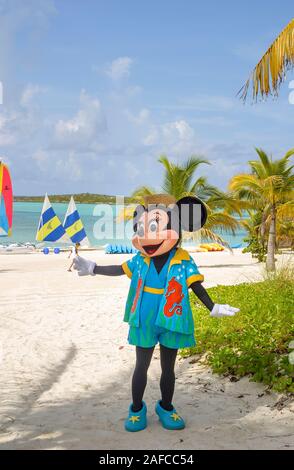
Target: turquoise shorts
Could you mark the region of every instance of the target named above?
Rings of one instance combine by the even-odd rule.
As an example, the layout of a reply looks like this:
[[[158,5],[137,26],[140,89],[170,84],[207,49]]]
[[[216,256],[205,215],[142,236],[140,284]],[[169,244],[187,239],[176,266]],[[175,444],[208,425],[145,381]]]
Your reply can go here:
[[[179,349],[196,346],[196,342],[193,334],[189,335],[173,332],[154,326],[150,327],[148,335],[144,334],[142,328],[138,327],[133,327],[131,326],[129,330],[128,339],[129,344],[137,346],[144,348],[149,348],[153,347],[158,343],[168,348],[175,349]]]
[[[158,343],[168,348],[175,349],[179,349],[196,346],[196,342],[193,334],[184,334],[170,331],[157,326],[155,323],[157,315],[157,309],[153,309],[149,307],[149,309],[145,309],[140,316],[140,326],[138,327],[130,326],[129,330],[128,339],[129,344],[145,348],[149,348],[153,347]],[[144,293],[144,296],[154,295]],[[146,307],[147,307],[146,303],[144,302]]]

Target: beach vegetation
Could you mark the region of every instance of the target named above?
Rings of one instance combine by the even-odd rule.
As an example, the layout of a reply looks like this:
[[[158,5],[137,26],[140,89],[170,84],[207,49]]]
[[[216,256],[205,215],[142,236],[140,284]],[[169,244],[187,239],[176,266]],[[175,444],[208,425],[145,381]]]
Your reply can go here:
[[[233,286],[219,286],[208,289],[209,294],[220,303],[228,303],[239,307],[240,311],[235,317],[219,319],[211,318],[208,312],[195,295],[191,294],[191,304],[195,322],[195,334],[198,344],[192,348],[182,350],[181,354],[185,357],[197,354],[202,356],[202,360],[212,368],[213,372],[228,376],[233,380],[237,380],[242,377],[249,376],[252,381],[261,382],[277,392],[294,392],[294,367],[289,359],[294,333],[293,313],[294,309],[294,269],[288,264],[275,273],[270,275],[266,274],[264,281],[255,283],[245,283]]]
[[[78,193],[76,194],[68,194],[50,195],[50,201],[53,203],[69,203],[71,196],[75,197],[74,198],[76,203],[93,204],[103,203],[104,204],[116,204],[116,195],[108,195],[89,193]],[[14,202],[40,202],[40,203],[44,201],[44,195],[40,196],[14,196]],[[130,202],[130,198],[125,196],[125,201],[126,203]]]
[[[259,262],[264,262],[266,259],[266,247],[264,241],[264,237],[260,237],[260,231],[262,220],[262,212],[259,210],[248,210],[248,217],[243,219],[241,223],[247,232],[247,236],[243,239],[247,246],[243,250],[244,253],[251,253],[253,258],[257,258]]]
[[[242,200],[247,201],[251,206],[251,211],[254,207],[254,213],[249,213],[251,218],[248,223],[243,223],[249,234],[249,243],[252,248],[252,253],[256,254],[257,251],[262,260],[265,246],[267,246],[266,255],[266,265],[268,270],[273,271],[275,268],[275,254],[278,248],[278,243],[288,241],[289,245],[293,246],[293,239],[291,239],[291,232],[293,235],[294,205],[294,182],[293,165],[290,164],[290,159],[294,154],[294,149],[289,150],[281,159],[274,159],[261,149],[255,148],[259,159],[249,161],[250,173],[245,173],[234,176],[230,181],[229,188],[234,194]]]

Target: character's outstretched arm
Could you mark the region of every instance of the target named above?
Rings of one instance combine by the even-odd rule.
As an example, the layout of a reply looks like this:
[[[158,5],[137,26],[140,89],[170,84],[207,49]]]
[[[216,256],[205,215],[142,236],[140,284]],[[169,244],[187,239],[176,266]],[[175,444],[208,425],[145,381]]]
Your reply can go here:
[[[76,255],[73,262],[74,269],[78,271],[79,276],[93,275],[100,274],[98,275],[115,276],[119,276],[125,274],[125,273],[121,265],[98,266],[95,262],[81,257]]]
[[[117,276],[124,275],[125,273],[121,265],[116,265],[100,266],[96,265],[94,268],[94,274],[110,276]]]
[[[194,293],[209,311],[212,311],[215,304],[214,303],[206,290],[203,286],[201,282],[197,281],[192,283],[190,287]]]
[[[190,287],[202,303],[207,307],[210,312],[210,316],[215,317],[234,316],[239,310],[238,308],[234,308],[229,305],[214,304],[212,300],[206,290],[199,281],[195,281],[197,282],[192,283]]]

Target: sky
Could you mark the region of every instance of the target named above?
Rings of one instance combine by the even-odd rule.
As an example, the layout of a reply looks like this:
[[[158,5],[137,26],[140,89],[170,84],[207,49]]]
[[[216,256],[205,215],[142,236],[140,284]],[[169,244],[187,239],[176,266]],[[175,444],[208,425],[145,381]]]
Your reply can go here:
[[[236,95],[258,61],[274,39],[293,17],[293,0],[282,0],[279,4],[272,0],[249,1],[242,3],[231,0],[200,0],[86,0],[0,0],[0,80],[4,91],[0,109],[0,158],[10,165],[15,195],[33,195],[87,192],[106,194],[129,195],[141,185],[148,185],[159,191],[163,178],[163,169],[157,159],[164,153],[174,162],[183,162],[192,155],[204,157],[212,164],[200,166],[197,176],[207,176],[209,182],[225,190],[232,175],[248,171],[247,161],[256,157],[254,147],[260,147],[277,158],[293,147],[294,123],[294,75],[291,71],[282,86],[278,99],[252,104],[250,98],[245,106]]]

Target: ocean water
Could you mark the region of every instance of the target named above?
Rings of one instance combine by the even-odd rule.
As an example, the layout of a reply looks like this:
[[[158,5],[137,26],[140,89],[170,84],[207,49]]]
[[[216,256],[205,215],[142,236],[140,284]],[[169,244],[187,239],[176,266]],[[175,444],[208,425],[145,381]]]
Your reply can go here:
[[[130,239],[132,232],[132,226],[131,222],[125,223],[114,223],[120,208],[115,208],[115,206],[109,206],[89,204],[77,204],[77,208],[82,220],[89,240],[92,246],[102,246],[108,243],[117,243],[131,245]],[[19,202],[15,202],[14,207],[13,232],[11,237],[0,237],[0,244],[5,245],[13,243],[27,243],[25,242],[37,243],[35,239],[42,207],[43,203]],[[222,233],[222,237],[231,245],[235,245],[243,242],[246,232],[240,231],[234,236],[228,234]],[[54,203],[52,205],[58,217],[63,221],[67,208],[67,204],[59,203]],[[61,246],[61,243],[55,243],[56,246]],[[54,246],[51,242],[50,246]]]

